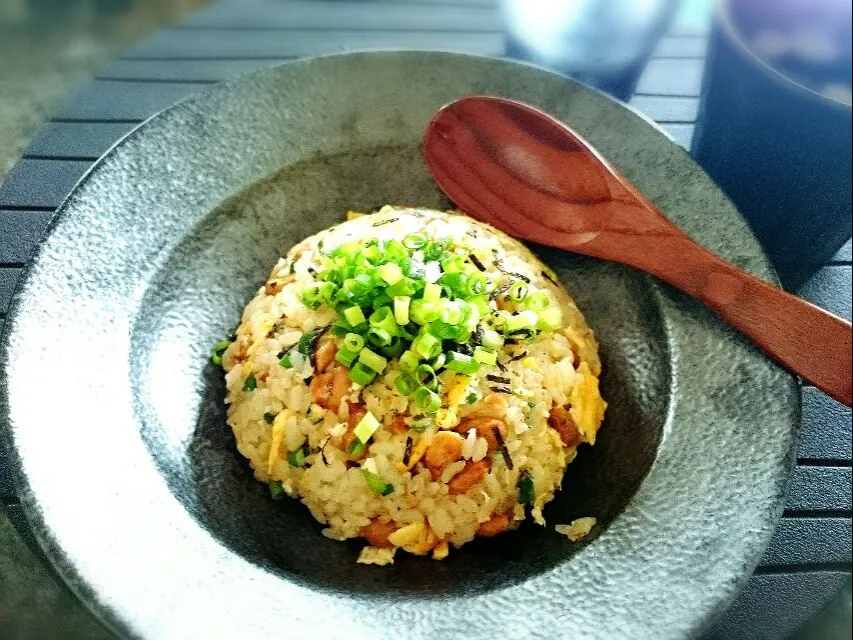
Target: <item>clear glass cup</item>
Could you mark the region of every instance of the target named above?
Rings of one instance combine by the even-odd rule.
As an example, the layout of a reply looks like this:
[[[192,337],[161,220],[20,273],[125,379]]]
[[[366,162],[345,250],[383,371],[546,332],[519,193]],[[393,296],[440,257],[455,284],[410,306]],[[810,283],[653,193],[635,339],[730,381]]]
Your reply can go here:
[[[680,0],[502,0],[502,12],[507,38],[507,56],[534,62],[563,73],[624,100],[630,98],[654,46],[665,30]]]

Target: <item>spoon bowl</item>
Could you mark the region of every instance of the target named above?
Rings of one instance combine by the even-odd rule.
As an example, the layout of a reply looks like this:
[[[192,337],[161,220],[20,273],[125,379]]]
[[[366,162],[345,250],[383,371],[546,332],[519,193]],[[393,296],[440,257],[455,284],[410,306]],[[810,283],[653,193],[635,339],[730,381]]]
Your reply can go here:
[[[758,279],[703,248],[675,225],[577,133],[555,118],[531,106],[513,100],[484,96],[470,96],[455,101],[440,109],[428,125],[424,137],[424,156],[430,172],[444,193],[467,213],[518,238],[628,265],[655,276],[703,302],[721,318],[753,340],[767,355],[849,407],[851,403],[851,327],[850,323]]]

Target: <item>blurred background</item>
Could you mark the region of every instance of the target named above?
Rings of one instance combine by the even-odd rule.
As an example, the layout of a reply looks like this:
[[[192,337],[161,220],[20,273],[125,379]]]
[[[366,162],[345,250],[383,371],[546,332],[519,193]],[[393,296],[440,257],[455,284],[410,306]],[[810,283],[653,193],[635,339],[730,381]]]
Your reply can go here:
[[[850,166],[851,132],[851,2],[845,0],[336,0],[219,0],[218,4],[231,6],[235,29],[264,31],[263,4],[285,32],[296,28],[288,22],[289,10],[328,17],[338,30],[369,30],[372,18],[393,7],[398,15],[416,15],[401,26],[404,31],[440,32],[454,29],[454,20],[464,21],[471,32],[502,34],[505,55],[537,63],[569,75],[638,106],[664,104],[647,86],[665,87],[667,109],[698,100],[698,114],[670,116],[670,130],[743,212],[774,262],[787,289],[800,292],[816,286],[845,287],[849,310]],[[123,50],[191,17],[216,8],[217,0],[0,0],[0,183],[8,176],[46,120],[100,70],[108,67]],[[0,638],[105,638],[105,632],[54,575],[28,532],[15,500],[9,498],[0,514]],[[851,599],[849,578],[841,593],[798,632],[796,638],[851,638]],[[847,264],[847,282],[813,285],[823,266],[835,260]],[[846,460],[846,504],[839,516],[847,519],[843,567],[849,575],[850,549],[849,464]],[[0,220],[0,234],[39,234]],[[678,78],[678,68],[695,68],[702,65],[694,82]],[[657,64],[653,81],[643,75],[654,52]],[[849,425],[850,413],[833,409],[835,418]],[[225,30],[201,43],[207,46],[233,32]],[[248,62],[232,54],[233,67],[250,68]],[[416,6],[411,12],[398,11],[399,5]],[[797,593],[785,596],[797,607]],[[821,541],[808,539],[802,544],[819,546]],[[690,64],[676,63],[678,58],[690,58]],[[701,50],[688,50],[701,40]],[[371,46],[384,46],[380,37]],[[181,55],[181,63],[195,55]]]

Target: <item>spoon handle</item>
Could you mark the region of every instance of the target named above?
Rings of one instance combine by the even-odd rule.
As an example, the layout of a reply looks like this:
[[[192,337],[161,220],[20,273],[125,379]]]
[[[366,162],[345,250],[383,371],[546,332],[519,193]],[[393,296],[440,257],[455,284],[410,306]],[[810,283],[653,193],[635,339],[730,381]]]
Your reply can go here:
[[[667,252],[673,258],[666,267],[654,275],[700,300],[722,318],[750,338],[773,359],[846,406],[851,406],[851,378],[853,374],[853,357],[851,353],[851,323],[744,272],[728,262],[711,253],[686,236],[671,237]]]

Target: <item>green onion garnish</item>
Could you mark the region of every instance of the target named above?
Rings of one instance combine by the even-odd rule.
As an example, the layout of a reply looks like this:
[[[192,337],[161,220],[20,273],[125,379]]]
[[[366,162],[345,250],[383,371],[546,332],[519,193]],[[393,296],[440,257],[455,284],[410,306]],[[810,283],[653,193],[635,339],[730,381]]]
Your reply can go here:
[[[379,427],[380,425],[378,421],[369,410],[367,411],[353,431],[358,440],[365,444],[372,436]]]
[[[467,396],[466,400],[466,404],[471,405],[469,404],[474,404],[478,399],[478,397],[476,393],[471,393]]]
[[[408,396],[416,390],[419,386],[417,382],[413,376],[407,373],[400,373],[402,374],[395,379],[395,385],[398,391],[404,396]]]
[[[231,340],[225,339],[219,342],[212,348],[211,353],[211,361],[213,364],[218,366],[222,364],[222,355],[231,343]]]
[[[342,364],[348,368],[352,366],[352,365],[358,357],[359,351],[353,351],[344,347],[343,347],[337,351],[335,355],[335,359]]]
[[[287,459],[289,464],[294,467],[301,467],[305,464],[306,452],[306,447],[301,447],[297,449],[288,453]]]
[[[372,382],[376,376],[376,372],[368,367],[363,362],[355,362],[350,369],[349,376],[352,381],[361,386],[366,386]]]
[[[446,365],[447,369],[466,375],[471,375],[476,374],[479,370],[479,363],[470,356],[454,351],[450,351],[448,354],[448,359]]]
[[[539,315],[539,326],[544,329],[549,330],[557,330],[562,324],[562,313],[560,308],[556,306],[551,306],[541,311]]]
[[[528,294],[528,285],[524,281],[520,280],[512,284],[507,293],[507,295],[511,300],[519,302],[524,300]]]
[[[477,362],[488,366],[492,366],[496,364],[497,358],[496,353],[480,347],[475,347],[473,355],[473,359]]]
[[[376,474],[366,469],[362,468],[362,472],[365,478],[366,483],[371,490],[378,495],[383,496],[390,495],[394,490],[393,485],[385,482]]]
[[[517,486],[519,503],[525,505],[533,505],[535,495],[534,494],[534,486],[532,477],[527,470],[521,470],[517,484]]]
[[[257,381],[254,373],[250,373],[246,378],[243,383],[242,390],[246,392],[254,391],[257,387]]]
[[[360,307],[356,305],[348,308],[343,311],[343,314],[349,324],[354,327],[355,327],[367,321]]]
[[[414,432],[419,434],[425,432],[426,430],[432,423],[431,419],[426,418],[414,421],[410,426],[410,429]]]
[[[281,500],[284,496],[284,492],[283,487],[281,481],[271,481],[268,486],[270,494],[273,500]]]
[[[279,363],[283,368],[292,368],[293,366],[289,352],[286,353],[280,358]]]
[[[421,386],[414,393],[412,397],[417,408],[424,413],[435,413],[441,406],[441,400],[437,393],[425,387]]]
[[[544,292],[538,291],[530,294],[525,301],[526,307],[535,311],[540,311],[550,306],[551,302],[549,297]]]
[[[387,359],[381,356],[370,349],[365,347],[359,353],[358,361],[367,367],[377,373],[381,373],[387,365]]]
[[[355,437],[349,444],[347,448],[347,455],[353,458],[357,458],[361,456],[367,446]]]
[[[348,333],[344,338],[343,344],[344,348],[354,352],[358,352],[364,347],[365,341],[363,337],[357,334],[353,333]]]
[[[399,325],[405,325],[409,323],[409,310],[411,302],[411,297],[407,296],[396,296],[393,298],[394,304],[394,318],[398,326]]]
[[[415,233],[405,237],[402,242],[405,247],[412,250],[417,250],[422,248],[427,242],[427,238],[423,234]]]
[[[438,379],[435,370],[429,364],[420,364],[415,371],[415,378],[418,384],[432,390],[436,390],[438,385]]]

